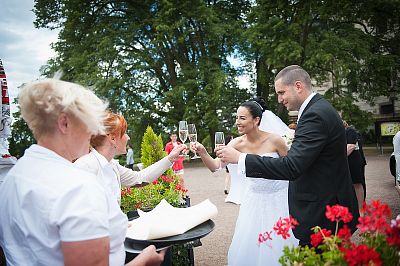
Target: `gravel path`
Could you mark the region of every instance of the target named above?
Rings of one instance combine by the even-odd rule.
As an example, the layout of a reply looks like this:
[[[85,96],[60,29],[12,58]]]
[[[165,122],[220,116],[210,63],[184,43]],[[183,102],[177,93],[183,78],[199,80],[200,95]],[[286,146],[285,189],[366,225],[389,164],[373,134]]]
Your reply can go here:
[[[214,220],[216,226],[213,232],[201,240],[202,246],[194,248],[195,262],[195,266],[212,266],[227,265],[227,255],[230,243],[232,239],[236,220],[240,206],[230,203],[225,203],[224,185],[225,169],[216,173],[212,173],[199,161],[195,162],[185,163],[185,183],[189,191],[188,194],[191,199],[191,204],[194,205],[208,198],[217,206],[219,212],[217,217]],[[378,155],[373,151],[367,151],[367,158],[368,164],[366,168],[367,190],[367,203],[374,199],[379,199],[383,202],[387,202],[392,209],[394,216],[400,213],[400,197],[398,192],[394,186],[394,180],[389,171],[388,164],[389,154]]]

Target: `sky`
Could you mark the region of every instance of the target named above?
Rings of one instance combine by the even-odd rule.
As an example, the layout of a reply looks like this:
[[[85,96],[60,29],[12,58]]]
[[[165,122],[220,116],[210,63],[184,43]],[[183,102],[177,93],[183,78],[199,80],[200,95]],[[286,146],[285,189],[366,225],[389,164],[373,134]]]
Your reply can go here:
[[[19,92],[19,87],[24,83],[36,80],[40,77],[39,70],[42,65],[46,64],[47,60],[54,56],[55,52],[51,49],[50,44],[56,41],[58,32],[45,29],[36,29],[33,24],[35,16],[33,12],[33,0],[1,0],[0,31],[0,59],[2,60],[6,75],[11,103]],[[16,112],[16,106],[11,105],[11,112]]]

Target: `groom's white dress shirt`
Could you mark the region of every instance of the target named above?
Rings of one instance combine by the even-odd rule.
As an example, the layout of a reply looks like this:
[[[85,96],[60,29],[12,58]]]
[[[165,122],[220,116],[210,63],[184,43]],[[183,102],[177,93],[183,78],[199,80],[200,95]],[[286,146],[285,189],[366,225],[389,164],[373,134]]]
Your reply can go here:
[[[247,153],[241,153],[238,160],[238,174],[246,174],[245,161],[247,154]],[[312,92],[301,105],[299,110],[297,122],[298,122],[304,110],[311,100],[316,94],[315,92]]]

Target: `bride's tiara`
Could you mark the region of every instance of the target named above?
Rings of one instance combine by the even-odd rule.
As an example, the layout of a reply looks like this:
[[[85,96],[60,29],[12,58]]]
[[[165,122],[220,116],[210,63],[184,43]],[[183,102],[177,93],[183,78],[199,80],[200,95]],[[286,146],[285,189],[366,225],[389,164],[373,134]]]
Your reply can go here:
[[[260,111],[264,111],[264,110],[260,104],[256,101],[251,101],[253,102],[262,110]]]

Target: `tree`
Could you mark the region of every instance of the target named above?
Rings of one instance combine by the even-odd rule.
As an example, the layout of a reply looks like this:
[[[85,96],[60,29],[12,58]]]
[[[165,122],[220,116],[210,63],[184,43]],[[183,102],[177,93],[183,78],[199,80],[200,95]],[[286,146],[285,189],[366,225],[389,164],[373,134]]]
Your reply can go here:
[[[295,64],[303,66],[311,75],[317,84],[330,81],[330,97],[337,97],[341,100],[348,96],[351,100],[356,97],[367,100],[372,104],[374,97],[381,95],[387,95],[390,80],[398,85],[399,67],[399,45],[392,45],[399,40],[399,19],[397,15],[399,10],[398,1],[386,1],[382,2],[366,1],[355,3],[351,1],[280,1],[258,0],[248,15],[249,23],[241,43],[241,49],[251,67],[255,66],[256,74],[254,80],[256,84],[257,93],[269,99],[270,106],[274,106],[273,80],[276,73],[286,65]],[[366,114],[362,114],[360,119]],[[398,80],[393,81],[394,77]]]
[[[332,99],[346,97],[364,99],[372,103],[375,96],[384,95],[397,88],[400,76],[399,37],[399,5],[397,0],[353,2],[349,0],[337,1],[312,0],[308,1],[234,0],[219,1],[187,0],[87,0],[36,0],[35,5],[36,27],[60,28],[59,41],[53,46],[59,55],[53,59],[41,70],[48,75],[61,68],[65,74],[65,79],[96,88],[96,92],[110,102],[111,109],[122,112],[129,121],[131,138],[137,147],[147,125],[151,125],[157,132],[172,132],[180,119],[195,121],[199,129],[199,136],[208,136],[212,141],[215,130],[229,130],[232,124],[232,114],[240,103],[248,99],[251,93],[264,96],[272,109],[282,116],[288,113],[276,101],[274,89],[274,75],[283,67],[292,64],[299,64],[309,72],[317,85],[328,81]],[[246,71],[253,73],[254,91],[239,90],[236,78],[243,71],[232,66],[228,59],[233,54],[248,64]]]
[[[53,1],[39,0],[35,3],[36,27],[61,28],[59,40],[54,46],[59,56],[51,61],[43,71],[48,74],[59,68],[64,70],[65,78],[95,87],[97,92],[108,99],[111,108],[124,113],[131,125],[135,136],[142,135],[145,125],[150,125],[157,131],[171,131],[179,120],[186,119],[198,122],[201,135],[210,134],[219,129],[224,117],[230,116],[237,103],[245,100],[249,95],[243,91],[238,91],[235,70],[227,60],[227,56],[234,51],[236,36],[243,24],[241,16],[249,6],[248,1],[188,1],[184,0],[164,1],[159,0],[145,1],[132,0],[128,1],[95,1],[61,0]],[[224,113],[219,119],[215,112],[221,108]],[[232,95],[233,101],[227,102],[226,94]]]

